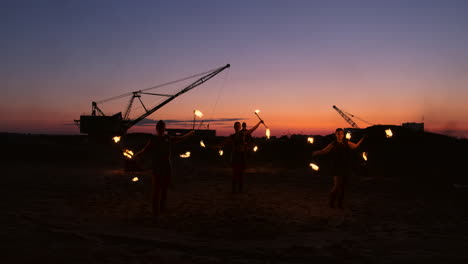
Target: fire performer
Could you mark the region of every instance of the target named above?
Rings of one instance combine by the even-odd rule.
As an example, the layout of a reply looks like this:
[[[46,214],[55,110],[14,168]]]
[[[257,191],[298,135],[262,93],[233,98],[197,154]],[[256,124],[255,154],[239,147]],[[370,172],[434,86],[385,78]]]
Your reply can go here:
[[[232,177],[232,193],[242,192],[243,188],[243,177],[246,166],[246,158],[247,152],[251,150],[251,149],[245,140],[245,136],[250,136],[256,130],[260,124],[263,124],[263,120],[260,120],[255,126],[248,130],[242,131],[240,122],[235,122],[234,127],[235,133],[230,135],[224,142],[214,147],[216,148],[220,148],[228,144],[230,144],[232,148],[231,157],[231,165],[233,174]]]
[[[166,124],[161,119],[156,125],[156,135],[152,136],[144,148],[135,155],[135,158],[151,150],[153,170],[152,184],[153,194],[152,196],[153,214],[157,216],[166,209],[167,196],[168,188],[170,184],[172,171],[171,162],[171,152],[172,144],[179,142],[194,134],[195,131],[193,130],[181,136],[173,136],[165,135]]]
[[[346,139],[344,131],[342,128],[336,128],[335,135],[336,139],[321,150],[312,152],[312,157],[319,155],[330,153],[331,155],[331,173],[333,177],[333,186],[330,193],[329,198],[329,206],[334,209],[336,200],[337,200],[338,204],[338,208],[343,208],[344,196],[344,189],[350,174],[352,170],[351,154],[351,150],[356,149],[362,142],[366,136],[362,137],[356,144]]]

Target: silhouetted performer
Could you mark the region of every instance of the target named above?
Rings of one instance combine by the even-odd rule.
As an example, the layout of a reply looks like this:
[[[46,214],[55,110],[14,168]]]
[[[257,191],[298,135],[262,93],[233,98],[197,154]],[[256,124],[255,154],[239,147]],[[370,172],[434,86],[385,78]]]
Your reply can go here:
[[[156,135],[152,136],[145,147],[135,155],[137,157],[149,151],[151,151],[153,169],[152,185],[153,189],[152,203],[153,209],[153,214],[157,216],[166,209],[167,194],[171,179],[172,170],[171,163],[171,152],[172,144],[181,141],[194,133],[193,130],[181,136],[173,136],[165,135],[165,124],[161,119],[156,125]]]
[[[230,144],[232,148],[231,155],[232,179],[232,192],[242,192],[243,186],[243,177],[246,166],[246,155],[249,150],[249,147],[245,140],[245,136],[251,136],[251,134],[257,129],[259,125],[263,123],[263,120],[261,120],[253,127],[249,130],[241,131],[241,126],[240,122],[235,122],[234,127],[235,133],[230,135],[225,141],[217,147],[221,147],[225,145]]]
[[[331,160],[331,174],[333,177],[333,182],[334,184],[330,193],[329,200],[329,206],[334,209],[336,200],[338,201],[338,207],[343,209],[344,195],[344,191],[345,185],[349,176],[352,172],[352,163],[351,150],[357,148],[361,144],[365,137],[363,137],[356,143],[349,141],[345,138],[344,130],[341,128],[336,128],[335,135],[336,139],[324,148],[324,149],[312,152],[312,156],[315,156],[329,153]]]
[[[254,142],[254,138],[253,138],[251,133],[247,130],[247,126],[246,122],[243,122],[242,124],[242,128],[240,132],[243,133],[244,141],[246,145],[246,159],[248,159],[251,153],[252,150],[253,152]]]

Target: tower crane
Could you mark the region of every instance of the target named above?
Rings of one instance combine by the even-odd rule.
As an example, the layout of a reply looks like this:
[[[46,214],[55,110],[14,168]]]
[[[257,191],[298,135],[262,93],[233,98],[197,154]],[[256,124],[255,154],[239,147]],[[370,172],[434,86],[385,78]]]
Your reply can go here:
[[[81,115],[79,120],[75,120],[80,129],[80,133],[91,135],[106,136],[113,136],[126,134],[127,130],[179,96],[191,90],[207,81],[224,70],[230,67],[230,63],[226,65],[213,70],[185,78],[149,88],[117,96],[96,102],[92,101],[92,106],[91,115]],[[121,111],[111,116],[107,116],[98,106],[98,104],[126,97],[127,96],[131,96],[129,103],[123,117]],[[164,86],[189,79],[203,75],[194,82],[174,94],[164,94],[150,93],[146,91]],[[167,97],[164,101],[149,109],[144,105],[140,95],[149,95]],[[129,114],[135,99],[138,99],[142,105],[145,111],[143,114],[132,120],[129,119]]]
[[[370,124],[368,125],[373,125],[373,124],[362,119],[358,117],[344,111],[343,111],[334,105],[333,104],[333,109],[335,109],[345,120],[346,121],[354,128],[359,128],[359,126],[350,118],[352,117],[355,118],[356,118],[364,122]]]

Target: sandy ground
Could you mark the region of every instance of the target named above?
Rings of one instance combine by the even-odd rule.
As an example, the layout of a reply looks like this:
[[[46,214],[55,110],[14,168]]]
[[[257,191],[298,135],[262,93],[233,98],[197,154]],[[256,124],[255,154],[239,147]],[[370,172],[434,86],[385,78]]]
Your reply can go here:
[[[468,189],[444,185],[424,185],[410,184],[399,177],[391,178],[378,175],[353,176],[347,189],[345,210],[327,208],[327,197],[332,179],[306,169],[292,169],[276,168],[272,165],[250,168],[246,176],[245,192],[241,194],[230,194],[230,170],[225,167],[197,166],[188,161],[175,168],[174,184],[169,193],[168,211],[157,220],[151,215],[151,176],[148,170],[133,175],[124,172],[119,163],[114,165],[74,161],[65,156],[56,161],[52,158],[34,162],[30,160],[11,160],[3,164],[1,194],[0,242],[2,246],[2,263],[162,263],[310,263],[315,260],[330,263],[468,263]],[[130,180],[135,176],[140,177],[138,183]]]

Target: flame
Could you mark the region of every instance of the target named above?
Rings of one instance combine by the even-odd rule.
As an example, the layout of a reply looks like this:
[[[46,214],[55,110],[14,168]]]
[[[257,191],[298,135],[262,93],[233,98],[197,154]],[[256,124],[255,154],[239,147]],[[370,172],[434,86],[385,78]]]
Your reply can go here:
[[[131,180],[134,182],[138,181],[140,179],[137,177],[135,177]]]
[[[387,129],[385,130],[386,136],[387,138],[391,138],[393,135],[392,130],[391,129]]]
[[[368,152],[363,152],[362,155],[363,158],[366,162],[368,160],[367,153]]]
[[[124,156],[129,159],[132,159],[134,154],[133,151],[126,149],[123,153]]]
[[[222,156],[223,156],[223,150],[219,150],[219,155]]]
[[[189,158],[191,154],[190,152],[186,152],[186,153],[180,155],[181,158]]]
[[[254,146],[253,150],[255,153],[258,149],[258,146]]]
[[[261,111],[257,109],[256,111],[255,109],[255,113],[257,113],[257,114]]]
[[[200,118],[204,117],[203,116],[203,113],[202,112],[198,110],[194,110],[194,115]]]
[[[206,147],[202,139],[200,142],[200,146],[204,148]]]
[[[265,134],[266,132],[266,136],[268,140],[270,137],[270,130],[271,129],[267,128]]]
[[[346,137],[347,140],[350,140],[351,138],[351,133],[349,132],[347,132]]]
[[[319,166],[315,165],[317,164],[311,163],[309,165],[313,170],[318,171],[319,170]]]
[[[312,137],[308,137],[307,140],[308,143],[313,144],[314,142],[314,138]]]
[[[114,138],[113,136],[113,140],[116,144],[117,143],[120,141],[121,137],[119,136],[115,136]]]

